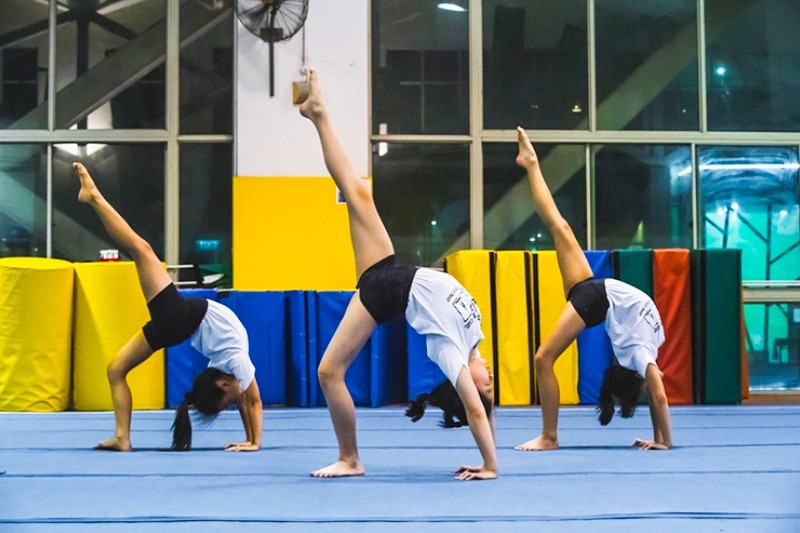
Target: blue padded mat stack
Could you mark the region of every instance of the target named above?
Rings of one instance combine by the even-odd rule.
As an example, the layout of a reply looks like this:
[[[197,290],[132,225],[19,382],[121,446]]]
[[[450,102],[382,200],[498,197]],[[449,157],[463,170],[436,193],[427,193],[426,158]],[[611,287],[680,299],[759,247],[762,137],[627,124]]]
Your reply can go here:
[[[581,404],[592,405],[597,404],[605,370],[614,362],[613,349],[603,323],[596,326],[586,329],[580,333],[577,340],[578,344],[579,369],[578,392]],[[600,278],[613,277],[611,258],[611,254],[607,251],[584,251],[595,277]]]
[[[185,393],[191,389],[195,376],[208,366],[209,360],[192,347],[188,339],[178,345],[167,348],[165,353],[166,365],[166,384],[167,406],[173,408],[180,404],[184,397]],[[180,289],[180,293],[183,297],[204,298],[209,300],[218,301],[216,289]]]

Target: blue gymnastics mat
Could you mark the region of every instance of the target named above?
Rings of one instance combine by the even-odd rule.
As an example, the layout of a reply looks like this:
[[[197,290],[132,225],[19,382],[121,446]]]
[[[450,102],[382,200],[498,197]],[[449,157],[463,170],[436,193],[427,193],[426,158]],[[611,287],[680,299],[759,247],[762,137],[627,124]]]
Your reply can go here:
[[[243,437],[237,412],[225,411],[210,427],[195,430],[193,451],[178,454],[158,451],[170,443],[171,411],[135,411],[133,418],[133,454],[93,451],[89,447],[113,433],[112,413],[0,413],[0,532],[77,531],[315,531],[546,531],[551,532],[621,531],[800,532],[800,406],[786,406],[685,406],[671,408],[675,448],[667,452],[645,452],[629,446],[635,438],[652,436],[646,406],[633,419],[616,419],[602,429],[591,407],[561,408],[559,452],[516,452],[513,446],[534,436],[542,426],[538,408],[497,408],[496,422],[500,478],[491,482],[458,482],[451,471],[463,464],[479,464],[480,458],[468,428],[439,429],[440,411],[432,407],[416,425],[403,415],[403,407],[358,408],[358,441],[367,474],[364,478],[311,479],[308,472],[335,461],[338,449],[325,408],[277,408],[264,411],[264,448],[258,453],[228,453],[219,447]]]

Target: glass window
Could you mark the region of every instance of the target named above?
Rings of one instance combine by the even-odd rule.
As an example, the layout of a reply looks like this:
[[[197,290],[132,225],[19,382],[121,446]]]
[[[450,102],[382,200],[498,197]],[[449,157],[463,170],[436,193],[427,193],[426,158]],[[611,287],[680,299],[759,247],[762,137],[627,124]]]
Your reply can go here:
[[[197,264],[209,274],[221,273],[228,276],[227,281],[230,281],[231,268],[232,230],[232,146],[228,144],[184,144],[180,147],[180,263],[185,264]]]
[[[441,261],[458,239],[469,239],[469,145],[459,144],[408,144],[376,143],[373,152],[373,195],[379,212],[392,239],[398,260],[421,266],[441,266]]]
[[[98,260],[100,249],[120,249],[110,237],[92,208],[77,201],[79,183],[71,166],[72,162],[78,160],[85,164],[102,194],[140,236],[149,242],[158,256],[164,259],[165,243],[164,187],[165,151],[164,144],[88,144],[84,145],[68,144],[54,144],[53,203],[54,217],[58,216],[53,228],[53,256],[73,261]],[[121,249],[123,257],[128,258]]]
[[[15,256],[46,256],[47,222],[46,187],[46,146],[30,144],[0,144],[0,257]]]
[[[534,212],[529,184],[525,171],[514,163],[518,150],[516,144],[484,144],[484,247],[490,249],[547,250],[555,249],[552,238],[539,217]],[[534,145],[540,160],[543,173],[561,214],[569,222],[581,246],[586,247],[585,158],[583,145],[557,145],[538,143]]]
[[[718,147],[703,147],[698,150],[701,201],[700,208],[704,219],[702,237],[705,248],[737,248],[742,250],[742,280],[800,280],[800,194],[798,182],[800,178],[797,147],[743,147],[723,146]]]
[[[781,390],[800,389],[800,302],[785,302],[783,303],[760,303],[746,304],[744,308],[746,341],[746,347],[748,354],[748,379],[750,390]]]
[[[707,75],[708,125],[710,130],[727,131],[800,131],[800,99],[796,98],[800,90],[800,34],[800,3],[795,0],[754,0],[747,2],[706,2]]]
[[[62,12],[61,16],[64,21],[58,28],[56,128],[101,129],[165,128],[165,80],[166,28],[165,15],[166,3],[162,0],[143,0],[138,2],[79,3],[79,7]]]
[[[528,128],[545,129],[588,129],[587,9],[585,0],[484,0],[482,8],[483,16],[483,62],[484,128],[489,129],[514,129],[518,124]]]
[[[468,13],[464,11],[449,11],[437,7],[438,2],[423,0],[372,0],[372,50],[373,134],[467,134],[469,129]]]
[[[686,146],[662,145],[605,145],[593,147],[594,171],[595,242],[598,249],[653,248],[692,247],[691,162],[690,148]]]
[[[603,130],[698,130],[698,99],[696,0],[597,0],[596,5],[596,54],[597,128]]]
[[[214,13],[218,16],[209,25],[209,29],[187,45],[181,49],[180,70],[180,130],[182,134],[231,134],[233,121],[233,11],[222,2],[213,4],[211,11],[204,3],[190,2],[184,5],[181,14],[181,24],[188,24],[195,20],[188,15],[197,13],[204,17]]]
[[[47,127],[47,108],[46,104],[47,92],[48,46],[48,7],[45,3],[31,2],[27,0],[4,0],[0,6],[0,129],[42,129]]]

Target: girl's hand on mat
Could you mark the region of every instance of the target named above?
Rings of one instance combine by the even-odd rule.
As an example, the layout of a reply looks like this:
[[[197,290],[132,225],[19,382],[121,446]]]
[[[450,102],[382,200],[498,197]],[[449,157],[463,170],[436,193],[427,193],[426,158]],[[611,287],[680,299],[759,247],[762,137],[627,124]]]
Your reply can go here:
[[[235,452],[240,451],[258,451],[260,446],[253,444],[248,441],[243,443],[230,443],[224,446],[224,450],[229,451]]]
[[[497,474],[495,471],[489,470],[482,467],[463,466],[454,472],[457,474],[456,479],[462,480],[485,479],[497,479]]]
[[[654,442],[655,441],[649,441],[641,439],[636,439],[633,444],[633,445],[638,447],[643,450],[667,450],[669,449],[666,445]]]

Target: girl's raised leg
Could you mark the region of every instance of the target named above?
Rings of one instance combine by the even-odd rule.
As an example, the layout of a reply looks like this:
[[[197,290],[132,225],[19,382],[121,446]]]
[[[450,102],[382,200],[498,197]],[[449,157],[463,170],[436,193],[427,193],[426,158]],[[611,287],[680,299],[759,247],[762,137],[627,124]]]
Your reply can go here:
[[[531,188],[533,203],[540,217],[547,227],[553,237],[557,255],[557,259],[562,277],[565,297],[573,286],[579,282],[592,277],[592,270],[570,226],[560,213],[541,172],[538,157],[524,129],[518,126],[518,137],[519,153],[516,159],[517,164],[526,170]]]
[[[309,89],[308,99],[300,106],[300,113],[313,123],[318,132],[326,167],[345,198],[349,216],[351,239],[355,256],[357,275],[358,279],[366,269],[394,252],[390,238],[375,206],[371,193],[353,167],[336,134],[330,119],[316,70],[310,69],[308,77]]]

